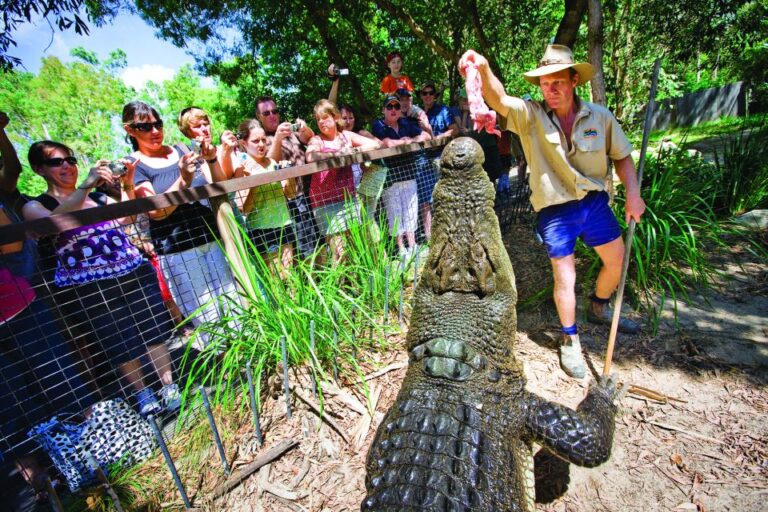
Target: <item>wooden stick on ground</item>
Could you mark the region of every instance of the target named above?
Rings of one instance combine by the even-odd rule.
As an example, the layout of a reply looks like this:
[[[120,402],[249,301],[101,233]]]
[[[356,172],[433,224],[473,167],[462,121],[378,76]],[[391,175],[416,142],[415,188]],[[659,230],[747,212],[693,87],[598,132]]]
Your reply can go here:
[[[233,472],[229,478],[224,482],[216,487],[213,494],[214,499],[219,498],[241,483],[246,478],[255,472],[263,466],[278,458],[288,451],[299,445],[299,442],[295,440],[284,440],[260,454],[253,462]]]

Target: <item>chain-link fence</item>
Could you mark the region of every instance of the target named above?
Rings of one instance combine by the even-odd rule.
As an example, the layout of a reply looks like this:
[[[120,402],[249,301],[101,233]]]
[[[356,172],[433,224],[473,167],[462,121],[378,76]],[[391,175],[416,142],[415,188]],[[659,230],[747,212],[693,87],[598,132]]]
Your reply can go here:
[[[207,389],[217,401],[248,390],[265,370],[277,368],[269,357],[255,357],[263,352],[292,365],[297,343],[307,345],[313,360],[335,376],[349,363],[353,365],[362,323],[373,321],[375,307],[385,322],[390,305],[402,314],[402,290],[408,263],[421,257],[431,231],[431,196],[439,172],[433,154],[446,140],[338,156],[307,165],[278,169],[273,162],[242,160],[245,176],[212,183],[206,163],[201,163],[196,170],[209,184],[119,203],[120,190],[93,190],[80,210],[59,214],[61,203],[47,194],[33,200],[55,215],[21,223],[25,200],[18,196],[2,205],[20,221],[0,228],[2,322],[0,326],[0,418],[2,422],[3,492],[12,493],[12,480],[45,474],[44,467],[75,491],[117,463],[130,464],[148,456],[163,438],[159,431],[174,421],[181,404],[205,409]],[[305,291],[310,280],[316,288],[323,278],[307,278],[313,272],[325,273],[353,299],[349,309],[322,290]],[[237,368],[240,385],[224,390],[220,367]],[[364,271],[335,276],[328,270],[351,260]],[[158,179],[150,171],[135,186]],[[528,203],[525,191],[513,190],[514,197]],[[34,486],[48,486],[47,481],[32,481]],[[280,324],[270,332],[269,322]]]

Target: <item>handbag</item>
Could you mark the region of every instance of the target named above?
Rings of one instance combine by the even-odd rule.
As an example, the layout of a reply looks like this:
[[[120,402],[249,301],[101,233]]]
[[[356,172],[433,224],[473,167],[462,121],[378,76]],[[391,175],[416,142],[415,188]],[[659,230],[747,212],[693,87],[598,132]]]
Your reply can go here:
[[[36,425],[28,432],[28,436],[39,444],[50,458],[58,471],[65,480],[71,492],[75,492],[82,487],[87,486],[95,482],[95,472],[88,466],[87,455],[80,444],[80,434],[82,430],[82,426],[71,422],[59,421],[58,417],[54,416],[48,421]]]
[[[61,421],[55,416],[50,420],[35,426],[29,431],[28,436],[38,442],[51,459],[57,469],[65,479],[71,493],[96,482],[95,469],[88,464],[88,457],[92,456],[105,472],[116,467],[131,466],[148,458],[157,446],[156,440],[148,423],[143,419],[121,399],[117,398],[96,403],[92,408],[92,415],[80,425],[72,422]]]

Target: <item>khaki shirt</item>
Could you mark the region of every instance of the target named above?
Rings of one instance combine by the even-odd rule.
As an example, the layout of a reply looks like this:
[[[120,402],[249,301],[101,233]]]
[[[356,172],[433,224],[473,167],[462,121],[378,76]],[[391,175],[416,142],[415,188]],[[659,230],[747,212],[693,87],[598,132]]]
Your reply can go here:
[[[500,112],[506,120],[503,128],[519,134],[530,172],[531,200],[534,210],[538,211],[545,207],[582,199],[588,192],[605,190],[605,179],[608,173],[608,158],[615,161],[631,155],[632,147],[612,113],[603,107],[574,98],[578,109],[571,133],[571,150],[567,149],[564,133],[554,112],[549,109],[544,102],[528,101],[509,96],[505,101],[507,112]]]

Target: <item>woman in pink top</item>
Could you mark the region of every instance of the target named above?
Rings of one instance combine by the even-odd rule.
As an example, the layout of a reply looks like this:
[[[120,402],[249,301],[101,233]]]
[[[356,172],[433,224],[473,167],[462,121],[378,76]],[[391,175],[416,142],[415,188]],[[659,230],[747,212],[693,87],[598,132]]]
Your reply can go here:
[[[351,215],[359,215],[357,204],[349,207],[350,202],[354,200],[355,190],[352,166],[343,167],[317,172],[311,176],[310,199],[319,228],[326,236],[326,240],[330,248],[334,262],[338,262],[343,254],[343,243],[341,235],[348,230],[347,225]],[[306,153],[307,161],[311,162],[351,153],[358,150],[362,152],[379,148],[379,142],[348,130],[344,130],[344,123],[341,119],[341,115],[335,104],[323,98],[314,106],[314,113],[320,133],[311,138],[308,144]]]

